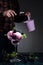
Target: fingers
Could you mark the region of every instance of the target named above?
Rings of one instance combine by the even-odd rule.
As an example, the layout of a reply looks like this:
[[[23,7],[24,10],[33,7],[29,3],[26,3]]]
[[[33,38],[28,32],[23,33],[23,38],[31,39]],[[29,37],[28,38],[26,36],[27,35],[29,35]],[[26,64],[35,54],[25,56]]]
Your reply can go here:
[[[11,11],[10,13],[9,11],[10,17],[14,17],[15,13],[14,15]]]
[[[17,15],[15,11],[11,10],[9,12],[10,16],[15,17],[13,16]]]
[[[17,14],[15,11],[11,10],[11,11],[14,15],[18,15]]]
[[[9,17],[15,17],[13,16],[17,15],[15,11],[11,10],[7,10],[9,11],[5,11],[3,15]]]
[[[7,13],[6,14],[7,17],[11,17],[11,14]]]

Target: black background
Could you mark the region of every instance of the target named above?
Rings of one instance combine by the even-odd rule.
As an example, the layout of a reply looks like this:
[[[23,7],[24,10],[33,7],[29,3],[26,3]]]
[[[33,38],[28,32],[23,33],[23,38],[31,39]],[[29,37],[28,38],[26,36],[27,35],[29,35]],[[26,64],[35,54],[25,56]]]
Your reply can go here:
[[[28,32],[28,31],[24,23],[16,24],[16,28],[21,31],[27,34],[27,38],[21,41],[18,47],[18,51],[21,52],[43,52],[43,4],[42,0],[38,1],[40,0],[18,0],[19,2],[21,12],[22,11],[27,12],[25,11],[30,11],[33,19],[34,19],[36,30],[32,32]]]

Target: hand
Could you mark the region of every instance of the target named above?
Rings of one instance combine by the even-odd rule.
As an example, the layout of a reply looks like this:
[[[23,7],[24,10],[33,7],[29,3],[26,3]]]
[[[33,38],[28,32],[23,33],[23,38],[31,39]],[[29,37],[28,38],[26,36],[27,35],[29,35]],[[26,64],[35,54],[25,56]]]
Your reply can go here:
[[[17,15],[15,11],[11,10],[6,10],[8,11],[4,11],[3,16],[5,16],[9,18],[12,17],[14,17],[14,15]]]

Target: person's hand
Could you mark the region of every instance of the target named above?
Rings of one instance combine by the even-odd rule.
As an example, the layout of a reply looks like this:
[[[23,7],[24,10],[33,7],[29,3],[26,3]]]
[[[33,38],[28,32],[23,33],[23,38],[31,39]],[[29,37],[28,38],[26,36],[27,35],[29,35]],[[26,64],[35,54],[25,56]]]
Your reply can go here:
[[[3,16],[10,18],[11,17],[15,17],[13,16],[17,15],[15,11],[11,10],[6,10],[8,11],[4,11]]]

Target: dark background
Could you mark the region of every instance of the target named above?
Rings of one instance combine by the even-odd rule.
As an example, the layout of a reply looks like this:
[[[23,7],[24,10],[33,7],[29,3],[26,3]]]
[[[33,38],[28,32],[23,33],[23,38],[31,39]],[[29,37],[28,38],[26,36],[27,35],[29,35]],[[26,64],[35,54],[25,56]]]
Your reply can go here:
[[[25,24],[23,23],[21,23],[17,24],[16,22],[16,27],[18,30],[27,34],[27,38],[22,40],[21,41],[18,47],[18,52],[43,52],[43,4],[42,0],[38,1],[40,0],[18,0],[19,2],[21,12],[22,11],[27,12],[25,11],[30,11],[33,19],[34,19],[36,30],[32,32],[28,32],[28,31]]]

